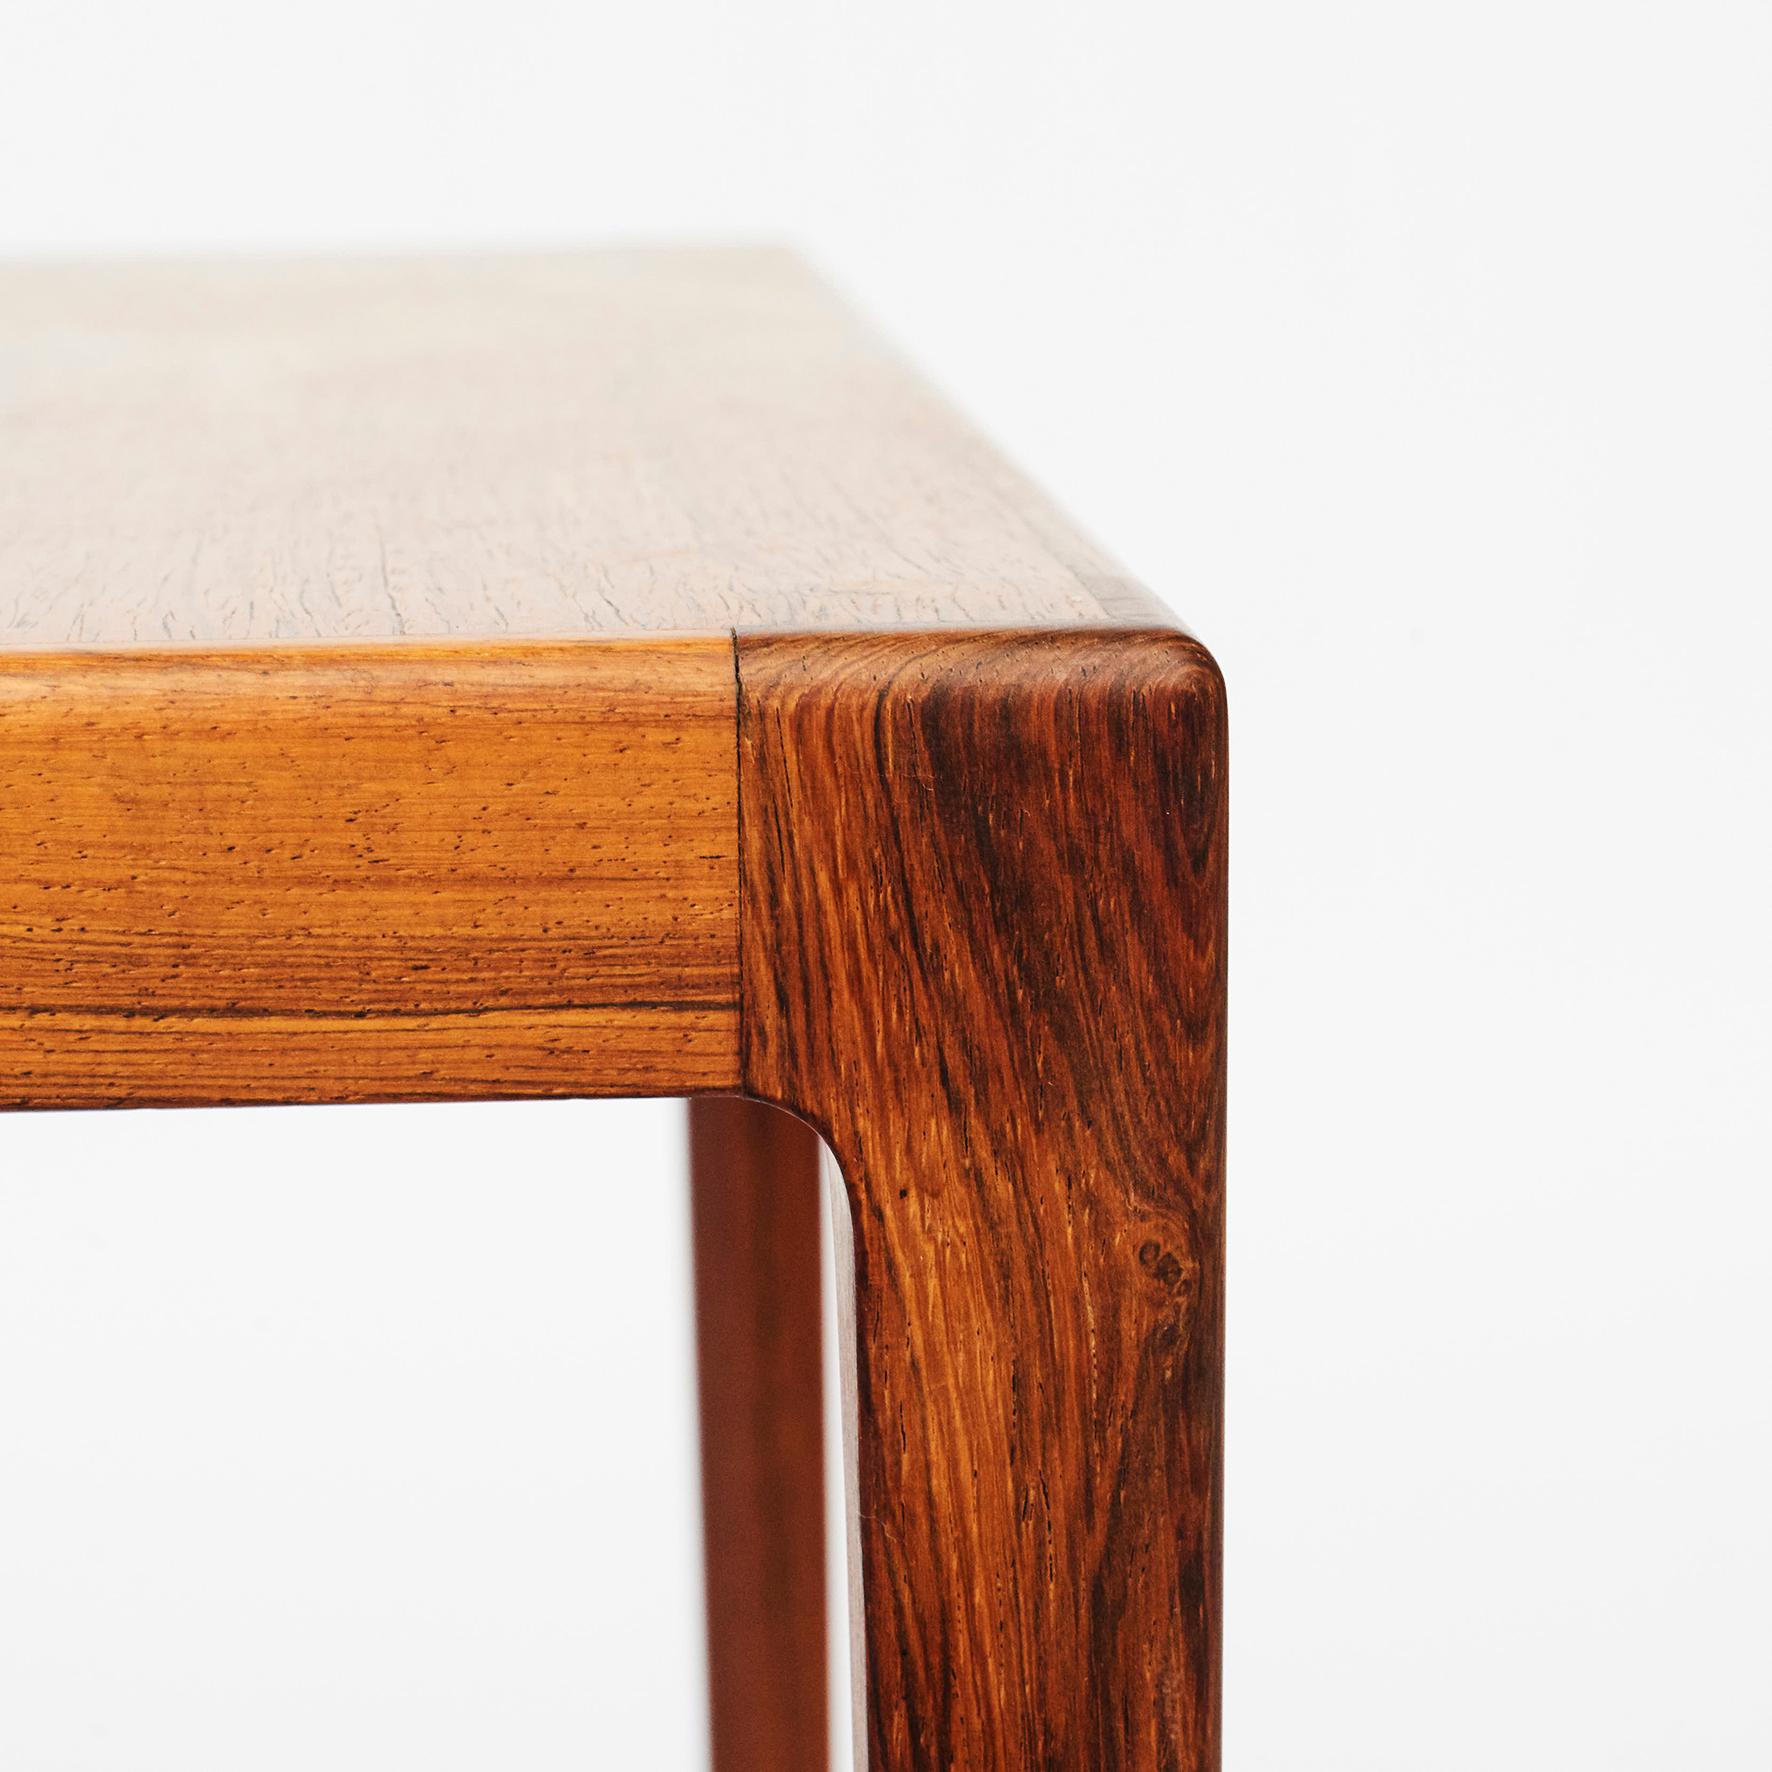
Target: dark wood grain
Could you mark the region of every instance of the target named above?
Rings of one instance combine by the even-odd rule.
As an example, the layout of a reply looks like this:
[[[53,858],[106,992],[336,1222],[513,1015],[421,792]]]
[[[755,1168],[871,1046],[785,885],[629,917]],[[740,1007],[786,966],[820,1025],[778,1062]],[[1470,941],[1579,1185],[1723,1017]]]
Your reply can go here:
[[[843,1167],[853,1212],[867,1734],[874,1772],[1199,1772],[1218,1763],[1226,741],[1220,676],[1198,644],[1176,632],[745,637],[740,640],[743,1063],[747,1087],[817,1123]]]
[[[872,1772],[1209,1772],[1218,1758],[1225,812],[1223,690],[1208,656],[789,257],[771,252],[634,252],[510,260],[11,268],[0,286],[0,1107],[747,1091],[820,1127],[843,1168],[853,1220],[854,1431]],[[703,1341],[738,1370],[712,1531],[716,1722],[735,1752],[799,1772],[824,1750],[804,1682],[812,1637],[805,1409],[794,1400],[777,1442],[768,1411],[805,1387],[804,1204],[748,1188],[781,1125],[726,1107],[729,1151],[698,1138],[699,1168],[746,1184],[703,1189]]]
[[[732,1087],[737,1079],[737,823],[730,644],[723,640],[643,640],[572,646],[382,646],[0,654],[0,1106],[38,1106],[669,1093]]]
[[[713,1772],[823,1772],[828,1742],[819,1218],[820,1163],[818,1137],[805,1122],[764,1103],[712,1095],[689,1103]]]

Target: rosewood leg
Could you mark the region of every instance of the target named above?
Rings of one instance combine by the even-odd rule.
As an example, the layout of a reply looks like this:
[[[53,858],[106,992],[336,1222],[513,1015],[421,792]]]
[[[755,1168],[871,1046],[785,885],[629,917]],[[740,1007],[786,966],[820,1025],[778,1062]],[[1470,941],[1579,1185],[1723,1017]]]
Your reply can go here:
[[[1186,635],[1103,633],[773,637],[739,641],[746,1085],[813,1118],[841,1163],[852,1203],[866,1734],[872,1772],[1201,1772],[1218,1764],[1225,825],[1223,698],[1216,667]]]
[[[713,1772],[822,1772],[827,1754],[818,1138],[806,1123],[761,1102],[709,1096],[689,1102]]]

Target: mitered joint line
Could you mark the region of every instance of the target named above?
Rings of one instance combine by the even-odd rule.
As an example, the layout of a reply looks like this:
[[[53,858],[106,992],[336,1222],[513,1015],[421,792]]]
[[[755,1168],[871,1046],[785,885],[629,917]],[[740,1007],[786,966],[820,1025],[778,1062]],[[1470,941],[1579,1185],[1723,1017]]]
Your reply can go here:
[[[748,1056],[746,1041],[746,984],[744,960],[745,920],[746,916],[743,769],[743,705],[744,697],[739,628],[735,625],[729,629],[733,676],[733,765],[735,837],[735,882],[734,905],[737,1068],[741,1090],[749,1093]]]

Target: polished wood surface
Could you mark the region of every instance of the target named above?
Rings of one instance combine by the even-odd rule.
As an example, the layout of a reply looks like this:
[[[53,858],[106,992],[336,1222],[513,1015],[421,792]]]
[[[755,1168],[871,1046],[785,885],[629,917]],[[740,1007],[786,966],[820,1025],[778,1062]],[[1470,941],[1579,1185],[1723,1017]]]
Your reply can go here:
[[[629,630],[1089,622],[1148,612],[1148,600],[788,253],[652,249],[527,258],[39,266],[0,270],[0,646],[244,644],[310,639],[588,637]]]
[[[0,668],[0,1103],[35,1106],[669,1093],[737,1082],[737,813],[733,763],[734,685],[727,641],[658,641],[583,648],[427,647],[3,655]]]
[[[1212,661],[1185,635],[761,636],[740,642],[744,1073],[749,1089],[813,1119],[843,1166],[853,1213],[867,1733],[873,1771],[1209,1768],[1217,1764],[1222,1310],[1225,821],[1223,697]]]
[[[1226,809],[1223,688],[1208,655],[782,253],[637,251],[531,259],[0,270],[0,1106],[745,1091],[818,1126],[841,1165],[854,1225],[838,1288],[852,1299],[849,1416],[865,1679],[857,1710],[874,1772],[1211,1772],[1218,1760]],[[697,1113],[702,1344],[728,1368],[708,1438],[715,1721],[724,1771],[817,1763],[809,1678],[815,1475],[807,1445],[803,1206],[754,1186],[779,1125],[732,1106]]]
[[[711,1096],[690,1101],[689,1114],[713,1772],[823,1772],[828,1742],[819,1212],[820,1146],[807,1123],[768,1105],[735,1097]]]

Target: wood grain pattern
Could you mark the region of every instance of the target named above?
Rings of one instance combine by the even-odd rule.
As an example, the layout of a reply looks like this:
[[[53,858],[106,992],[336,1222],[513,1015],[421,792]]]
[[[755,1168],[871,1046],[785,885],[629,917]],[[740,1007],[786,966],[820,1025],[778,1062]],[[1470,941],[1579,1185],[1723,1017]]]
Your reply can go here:
[[[817,1123],[845,1170],[853,1213],[867,1732],[873,1772],[1121,1772],[1213,1768],[1218,1754],[1225,826],[1223,699],[1216,667],[1184,634],[1084,633],[753,637],[740,640],[744,1071],[747,1087]]]
[[[867,1678],[862,1720],[874,1772],[1210,1772],[1218,1758],[1225,812],[1223,689],[1210,658],[785,254],[637,251],[543,259],[9,269],[0,280],[0,1106],[339,1100],[747,1090],[816,1124],[841,1162],[853,1214],[853,1429]],[[793,1542],[745,1544],[737,1515],[711,1529],[733,1551],[715,1609],[783,1610],[749,1675],[716,1668],[716,1713],[778,1765],[815,1765],[805,1677],[808,1475],[778,1485]],[[790,1318],[772,1219],[735,1269],[703,1279],[747,1376],[729,1500],[755,1524],[768,1473],[806,1469],[806,1452],[764,1438],[768,1388],[805,1356],[770,1339]],[[738,1232],[703,1226],[703,1258]]]
[[[689,1103],[713,1772],[822,1772],[827,1760],[822,1357],[819,1239],[820,1146],[808,1124],[771,1106],[734,1097],[708,1096]]]
[[[659,1093],[732,1086],[737,1053],[735,703],[729,644],[723,640],[510,648],[380,647],[0,655],[0,1103],[37,1106]]]
[[[1143,595],[787,253],[645,249],[533,258],[43,266],[0,269],[0,646],[238,645],[308,639],[582,637],[611,632],[1097,622],[1152,613]]]

